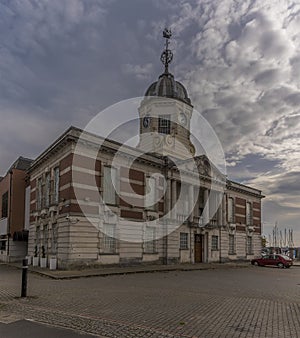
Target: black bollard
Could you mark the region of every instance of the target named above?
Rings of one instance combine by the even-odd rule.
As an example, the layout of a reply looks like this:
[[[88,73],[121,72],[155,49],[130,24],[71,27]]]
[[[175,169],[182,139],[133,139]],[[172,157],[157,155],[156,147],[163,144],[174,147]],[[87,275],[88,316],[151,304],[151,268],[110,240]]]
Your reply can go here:
[[[27,259],[23,259],[22,274],[22,284],[21,293],[21,297],[26,297],[27,295],[27,279],[28,265],[28,261]]]

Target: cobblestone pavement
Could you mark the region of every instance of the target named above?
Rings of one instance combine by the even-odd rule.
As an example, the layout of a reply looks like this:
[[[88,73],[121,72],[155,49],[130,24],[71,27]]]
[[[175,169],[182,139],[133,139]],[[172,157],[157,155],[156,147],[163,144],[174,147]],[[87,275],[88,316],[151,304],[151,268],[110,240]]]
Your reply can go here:
[[[287,269],[251,267],[234,269],[235,268],[194,271],[143,274],[85,278],[70,280],[52,280],[29,273],[28,299],[19,299],[21,271],[0,264],[0,322],[10,318],[8,314],[14,318],[25,318],[107,337],[250,337],[300,337],[300,266]]]

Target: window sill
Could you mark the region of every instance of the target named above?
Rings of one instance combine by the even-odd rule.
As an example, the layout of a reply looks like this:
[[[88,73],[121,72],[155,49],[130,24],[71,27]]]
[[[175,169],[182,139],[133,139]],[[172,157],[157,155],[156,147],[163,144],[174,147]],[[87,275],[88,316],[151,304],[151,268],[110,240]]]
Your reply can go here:
[[[180,251],[186,251],[190,249],[187,247],[185,248],[179,248]]]
[[[110,256],[114,255],[115,256],[120,254],[116,252],[114,253],[110,253],[102,252],[100,253],[99,254],[99,255],[104,256]]]

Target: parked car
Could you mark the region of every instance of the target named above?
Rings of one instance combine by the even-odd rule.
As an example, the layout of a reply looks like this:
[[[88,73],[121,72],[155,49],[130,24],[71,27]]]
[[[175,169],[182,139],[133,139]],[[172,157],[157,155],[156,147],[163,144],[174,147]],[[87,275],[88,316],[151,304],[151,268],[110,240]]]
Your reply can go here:
[[[289,257],[285,255],[281,254],[269,254],[271,255],[266,255],[260,258],[252,259],[251,262],[252,265],[261,266],[277,266],[280,268],[291,268],[289,267],[293,265],[293,260]]]

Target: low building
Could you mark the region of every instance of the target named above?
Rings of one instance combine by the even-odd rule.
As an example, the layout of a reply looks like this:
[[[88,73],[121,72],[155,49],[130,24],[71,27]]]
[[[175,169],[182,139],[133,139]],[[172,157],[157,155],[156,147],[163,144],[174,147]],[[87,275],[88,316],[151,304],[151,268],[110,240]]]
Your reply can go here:
[[[20,156],[12,165],[7,172],[5,176],[0,179],[0,196],[1,200],[0,207],[0,261],[11,262],[18,261],[24,258],[27,252],[27,247],[29,223],[29,206],[30,202],[29,187],[29,181],[26,180],[27,176],[26,172],[33,160],[21,157]]]

